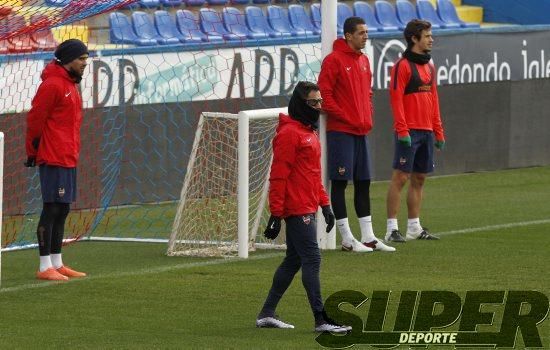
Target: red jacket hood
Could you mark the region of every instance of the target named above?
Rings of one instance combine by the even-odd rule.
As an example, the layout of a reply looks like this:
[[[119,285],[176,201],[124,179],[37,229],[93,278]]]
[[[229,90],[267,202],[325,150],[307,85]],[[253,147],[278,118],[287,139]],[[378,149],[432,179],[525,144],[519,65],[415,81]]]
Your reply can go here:
[[[52,60],[44,69],[41,75],[41,80],[44,81],[52,77],[60,77],[65,79],[69,81],[70,82],[75,83],[73,79],[70,76],[68,72],[64,67],[60,65],[54,60]]]
[[[294,119],[288,115],[280,112],[279,117],[279,123],[276,131],[279,132],[282,128],[287,126],[288,125],[294,125],[295,127],[299,127],[310,131],[314,130],[312,128],[305,125],[299,121]]]
[[[363,55],[363,53],[361,52],[357,52],[350,47],[347,43],[345,39],[341,38],[334,40],[333,47],[333,51],[337,51],[348,54],[358,56]]]

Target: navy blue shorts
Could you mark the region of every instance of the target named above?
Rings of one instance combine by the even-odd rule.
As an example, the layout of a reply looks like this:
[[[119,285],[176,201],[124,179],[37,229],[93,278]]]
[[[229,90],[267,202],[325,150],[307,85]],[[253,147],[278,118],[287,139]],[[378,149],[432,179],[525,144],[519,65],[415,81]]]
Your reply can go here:
[[[71,203],[76,201],[76,193],[77,189],[76,182],[76,168],[66,168],[57,166],[41,165],[39,167],[39,173],[43,203]]]
[[[337,131],[329,131],[327,135],[328,161],[329,176],[330,180],[371,180],[370,169],[370,162],[368,148],[368,140],[366,135],[359,136]]]
[[[410,130],[409,134],[411,138],[411,146],[409,147],[400,143],[398,140],[397,134],[395,134],[395,151],[393,163],[393,168],[408,173],[414,172],[417,173],[431,173],[434,169],[434,135],[432,131],[422,130]]]

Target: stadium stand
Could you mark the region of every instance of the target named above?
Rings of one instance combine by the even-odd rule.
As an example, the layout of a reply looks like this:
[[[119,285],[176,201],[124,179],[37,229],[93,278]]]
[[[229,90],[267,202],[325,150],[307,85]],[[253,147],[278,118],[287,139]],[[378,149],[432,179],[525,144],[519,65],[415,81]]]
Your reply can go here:
[[[214,10],[210,8],[201,8],[199,14],[200,27],[207,35],[211,40],[246,40],[247,38],[246,34],[242,35],[229,32],[224,26],[220,14]]]
[[[462,21],[458,16],[454,4],[449,0],[437,0],[437,13],[442,21],[447,25],[452,23],[457,24],[461,27],[466,28],[474,28],[481,26],[477,23],[469,22]],[[407,1],[405,0],[398,0],[401,1]]]
[[[165,7],[178,7],[182,5],[182,0],[161,0],[159,4]]]
[[[145,8],[155,8],[159,6],[160,5],[160,1],[158,0],[139,0],[139,3],[140,7]]]
[[[164,45],[177,44],[180,42],[179,39],[174,37],[168,38],[161,37],[157,31],[151,18],[147,13],[140,11],[136,11],[132,13],[132,17],[133,27],[135,32],[139,38],[155,40],[159,43]]]
[[[353,6],[355,15],[362,18],[366,22],[369,32],[382,31],[382,25],[378,21],[375,16],[374,12],[371,6],[367,2],[361,1],[355,1]]]
[[[186,6],[203,6],[205,4],[205,0],[183,0]]]
[[[33,48],[36,50],[54,50],[58,43],[55,39],[51,30],[51,29],[46,26],[43,26],[46,28],[32,33],[31,35]],[[40,14],[32,14],[30,20],[31,25],[36,26],[40,26],[40,23],[45,22],[50,22],[46,15]]]
[[[417,0],[417,11],[419,18],[429,21],[434,29],[441,28],[449,29],[452,28],[461,28],[460,24],[456,23],[446,23],[441,20],[438,15],[432,4],[429,0]]]
[[[222,11],[222,16],[225,27],[229,32],[243,39],[247,38],[252,39],[263,39],[269,36],[265,33],[254,33],[250,31],[246,24],[245,15],[240,11],[236,8],[232,7],[225,7]]]
[[[343,26],[346,19],[354,15],[352,10],[347,4],[338,2],[337,7],[337,31],[339,35],[343,35]]]
[[[277,32],[272,29],[269,24],[267,18],[260,7],[253,6],[249,6],[245,8],[246,20],[248,26],[252,33],[263,33],[268,35],[269,37],[274,38],[290,37],[292,33],[288,32]]]
[[[290,22],[294,28],[303,34],[307,36],[320,35],[321,31],[314,26],[302,5],[293,4],[289,6],[289,14]]]
[[[63,7],[69,4],[70,2],[70,0],[45,0],[45,5],[49,6],[62,7]]]
[[[176,24],[179,31],[183,36],[185,43],[192,43],[205,42],[210,41],[206,34],[201,31],[198,24],[198,20],[192,12],[188,10],[178,10],[176,13]]]
[[[179,42],[185,43],[186,39],[178,30],[175,21],[172,17],[167,11],[163,10],[157,10],[154,14],[154,23],[157,30],[161,38],[168,39],[176,38]]]
[[[320,4],[316,3],[315,3],[310,6],[310,14],[311,20],[315,28],[320,31],[321,29],[321,13]]]
[[[396,13],[393,6],[388,2],[384,0],[377,0],[375,3],[375,15],[378,21],[382,26],[382,31],[395,31],[399,29],[404,29],[404,27],[397,18]]]
[[[110,27],[109,34],[110,32],[110,39],[111,43],[122,44],[132,44],[140,46],[145,46],[156,45],[157,41],[153,39],[140,38],[136,34],[133,29],[132,24],[128,17],[124,14],[119,12],[114,12],[109,15]]]
[[[12,36],[8,38],[8,48],[9,52],[14,53],[22,53],[31,52],[34,50],[33,43],[30,33],[24,31],[27,26],[24,16],[19,15],[15,14],[11,14],[6,17],[5,22],[4,30],[6,31],[4,35],[10,33]],[[16,33],[21,33],[19,35]]]
[[[404,27],[409,21],[418,17],[415,6],[408,0],[397,0],[396,3],[396,11],[397,17],[400,22]]]
[[[281,33],[281,36],[288,36],[289,33],[291,36],[295,36],[302,35],[297,30],[293,28],[289,20],[289,17],[286,9],[276,5],[270,5],[267,9],[268,17],[268,21],[271,26],[276,33]]]

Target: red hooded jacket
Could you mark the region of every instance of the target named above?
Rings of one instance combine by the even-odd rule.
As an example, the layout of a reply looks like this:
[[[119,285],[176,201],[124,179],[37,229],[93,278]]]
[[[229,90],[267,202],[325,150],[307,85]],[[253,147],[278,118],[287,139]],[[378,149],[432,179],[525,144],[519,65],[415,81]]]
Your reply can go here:
[[[358,135],[366,135],[372,129],[373,121],[372,87],[371,89],[372,74],[368,57],[362,53],[357,53],[341,38],[334,41],[333,50],[323,61],[318,81],[321,94],[324,101],[322,107],[328,115],[327,122],[327,131],[338,131]]]
[[[26,150],[27,156],[36,156],[36,164],[44,164],[72,168],[77,167],[80,149],[80,129],[82,121],[82,101],[76,84],[67,71],[60,65],[52,61],[46,66],[41,75],[42,81],[35,96],[32,101],[32,106],[27,115]],[[32,143],[34,139],[39,139],[39,146],[36,150]]]
[[[315,213],[320,206],[329,205],[329,198],[322,184],[320,159],[321,153],[318,135],[313,129],[286,115],[280,113],[279,123],[273,143],[273,159],[270,176],[269,201],[271,214],[280,217],[294,216]]]

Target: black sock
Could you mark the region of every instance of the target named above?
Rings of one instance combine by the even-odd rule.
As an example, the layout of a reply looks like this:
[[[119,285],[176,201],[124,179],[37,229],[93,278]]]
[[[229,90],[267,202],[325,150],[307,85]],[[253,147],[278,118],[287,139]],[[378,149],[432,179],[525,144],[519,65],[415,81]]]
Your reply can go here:
[[[46,256],[50,255],[51,248],[52,242],[52,232],[54,223],[56,219],[59,214],[59,208],[57,207],[57,203],[44,203],[37,229],[37,236],[40,256]]]
[[[58,214],[53,223],[52,229],[51,246],[50,254],[60,254],[63,242],[65,222],[70,210],[70,203],[55,203],[58,209]]]
[[[354,204],[358,219],[359,218],[365,217],[371,215],[370,200],[370,180],[355,180],[354,183]]]
[[[334,212],[336,220],[342,219],[347,217],[347,211],[345,199],[345,190],[347,186],[347,180],[331,180],[331,202],[332,208]]]

